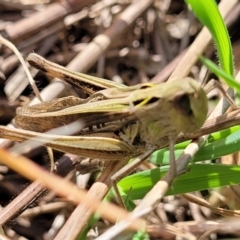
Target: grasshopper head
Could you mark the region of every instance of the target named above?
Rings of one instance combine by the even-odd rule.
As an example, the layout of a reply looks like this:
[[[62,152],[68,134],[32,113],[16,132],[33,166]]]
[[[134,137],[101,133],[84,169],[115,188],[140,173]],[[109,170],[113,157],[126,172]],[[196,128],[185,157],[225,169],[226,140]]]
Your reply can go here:
[[[208,109],[206,94],[199,84],[194,79],[189,78],[178,81],[160,84],[153,88],[141,90],[141,94],[136,95],[142,100],[142,106],[136,108],[134,113],[140,121],[140,133],[141,139],[150,144],[161,147],[167,144],[170,138],[174,139],[182,132],[183,134],[196,132],[203,124],[206,118]],[[143,104],[143,99],[147,99],[146,103]],[[134,103],[139,106],[139,100]]]

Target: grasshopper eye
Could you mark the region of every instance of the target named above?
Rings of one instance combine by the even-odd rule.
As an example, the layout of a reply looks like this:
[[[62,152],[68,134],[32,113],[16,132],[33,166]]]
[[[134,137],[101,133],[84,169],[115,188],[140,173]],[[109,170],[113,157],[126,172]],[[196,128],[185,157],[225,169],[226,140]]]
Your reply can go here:
[[[192,112],[189,96],[186,94],[179,96],[175,98],[174,102],[174,106],[180,111],[184,114],[188,115],[189,116],[193,115],[193,110]]]

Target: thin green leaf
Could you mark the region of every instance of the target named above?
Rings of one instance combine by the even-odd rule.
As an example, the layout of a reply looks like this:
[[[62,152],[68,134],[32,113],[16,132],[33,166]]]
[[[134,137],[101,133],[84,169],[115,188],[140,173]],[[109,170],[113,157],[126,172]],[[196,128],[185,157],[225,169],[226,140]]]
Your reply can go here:
[[[231,165],[211,164],[193,164],[189,170],[189,171],[176,179],[167,194],[167,195],[180,194],[195,191],[214,188],[227,185],[234,185],[240,183],[239,173],[240,175],[240,166]],[[141,199],[154,185],[158,181],[162,178],[168,169],[167,167],[158,168],[137,173],[129,176],[125,178],[118,183],[121,188],[126,192],[131,188],[131,194],[132,200],[137,199]]]
[[[185,0],[191,7],[191,8],[201,23],[208,28],[211,33],[216,45],[217,51],[222,69],[226,71],[228,74],[233,75],[234,69],[232,49],[230,40],[228,32],[220,13],[216,4],[214,0]]]
[[[203,63],[206,66],[216,75],[220,78],[221,78],[226,81],[226,82],[230,87],[235,88],[240,94],[240,84],[236,81],[234,77],[218,67],[217,65],[210,60],[202,56],[201,55],[200,59]]]
[[[239,127],[234,128],[236,127],[214,134],[210,137],[210,142],[208,143],[200,149],[194,157],[192,161],[195,162],[209,160],[218,158],[222,156],[236,152],[240,150],[240,132]],[[169,163],[169,156],[170,158],[169,150],[167,148],[159,150],[153,153],[150,159],[151,163],[165,165]],[[176,158],[180,156],[184,149],[184,148],[180,149],[175,150],[175,154]],[[231,133],[231,129],[235,129],[235,133]],[[229,134],[228,136],[224,137],[224,135],[226,135]],[[216,140],[216,139],[218,135],[218,140]],[[214,141],[212,140],[215,139]]]

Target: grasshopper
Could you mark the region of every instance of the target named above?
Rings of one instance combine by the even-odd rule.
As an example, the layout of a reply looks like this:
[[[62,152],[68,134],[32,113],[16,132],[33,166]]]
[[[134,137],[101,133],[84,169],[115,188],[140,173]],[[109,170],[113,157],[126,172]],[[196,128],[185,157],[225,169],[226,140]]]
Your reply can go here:
[[[25,130],[15,129],[8,129],[4,127],[0,127],[0,136],[18,141],[22,141],[34,137],[40,136],[39,141],[50,138],[53,139],[44,145],[60,151],[67,152],[91,158],[99,158],[103,160],[116,160],[129,159],[140,155],[139,159],[143,160],[156,149],[164,147],[168,145],[173,146],[174,142],[179,134],[194,133],[202,126],[206,118],[208,109],[206,94],[199,84],[194,80],[190,78],[185,78],[174,82],[154,84],[141,84],[131,87],[79,73],[72,72],[37,55],[32,53],[27,58],[28,62],[33,66],[43,71],[47,74],[61,79],[82,90],[90,96],[86,99],[83,99],[71,96],[32,106],[22,107],[17,109],[16,124]],[[65,125],[79,119],[83,120],[85,127],[74,136],[53,136],[43,133],[51,129]],[[175,171],[175,160],[173,156],[170,160],[170,164],[173,174]]]
[[[44,132],[49,130],[72,122],[78,119],[82,119],[85,123],[85,127],[79,134],[83,135],[91,140],[102,135],[111,135],[111,139],[126,143],[129,149],[136,146],[151,145],[159,148],[168,145],[170,139],[175,139],[180,132],[185,133],[189,133],[196,132],[202,125],[206,119],[207,111],[207,99],[204,91],[197,82],[190,78],[186,78],[175,82],[155,84],[154,85],[142,84],[132,87],[128,87],[105,80],[78,73],[73,73],[60,66],[52,63],[35,54],[30,54],[28,60],[31,65],[40,69],[50,75],[55,76],[75,86],[81,87],[85,92],[91,94],[89,98],[83,99],[71,96],[32,106],[22,107],[17,109],[16,124],[23,129],[39,132]],[[49,143],[54,148],[60,149],[59,144]],[[33,137],[34,133],[22,131],[21,134],[25,132]],[[132,133],[127,140],[127,135],[131,132]],[[74,137],[69,137],[69,139],[74,139]],[[77,153],[81,155],[81,150]]]

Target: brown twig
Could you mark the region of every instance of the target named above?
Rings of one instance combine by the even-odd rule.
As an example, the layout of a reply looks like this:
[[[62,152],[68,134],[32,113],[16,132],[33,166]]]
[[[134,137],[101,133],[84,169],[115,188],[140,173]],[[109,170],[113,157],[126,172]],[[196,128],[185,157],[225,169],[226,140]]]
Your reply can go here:
[[[36,181],[32,183],[25,189],[12,201],[0,212],[0,225],[7,224],[7,222],[18,215],[28,207],[30,203],[34,201],[43,194],[46,190],[46,188],[38,181]],[[57,168],[56,173],[61,176],[65,176],[69,171],[71,171],[78,162],[79,161],[79,157],[73,155],[67,154],[60,159],[56,163]]]
[[[30,36],[55,23],[62,20],[68,14],[72,12],[77,12],[83,8],[91,5],[97,1],[93,0],[85,0],[79,1],[76,0],[72,1],[65,1],[66,5],[62,4],[58,2],[50,4],[43,12],[37,12],[33,14],[30,18],[26,18],[18,21],[13,25],[6,27],[5,32],[1,32],[2,35],[10,39],[14,43],[16,44]]]

